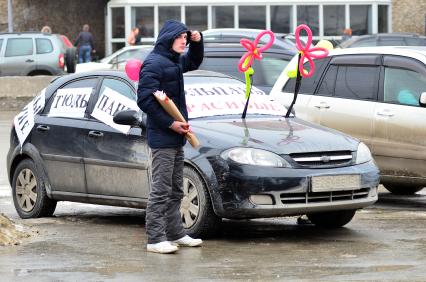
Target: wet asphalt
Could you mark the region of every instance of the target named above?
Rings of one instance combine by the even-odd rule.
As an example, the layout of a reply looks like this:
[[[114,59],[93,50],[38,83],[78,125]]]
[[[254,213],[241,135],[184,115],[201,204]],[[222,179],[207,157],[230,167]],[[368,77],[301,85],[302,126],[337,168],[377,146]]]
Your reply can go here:
[[[6,155],[9,144],[9,131],[14,113],[0,112],[0,213],[4,213],[30,236],[15,246],[0,247],[0,281],[216,281],[426,281],[426,189],[414,196],[404,197],[391,195],[381,188],[378,203],[371,207],[357,212],[355,218],[344,228],[333,230],[320,229],[308,224],[297,224],[296,217],[232,221],[224,220],[221,233],[216,237],[205,241],[202,248],[181,248],[178,253],[169,256],[145,252],[146,238],[144,224],[144,211],[132,209],[64,202],[59,203],[54,216],[49,218],[23,220],[19,218],[13,206],[5,169]]]

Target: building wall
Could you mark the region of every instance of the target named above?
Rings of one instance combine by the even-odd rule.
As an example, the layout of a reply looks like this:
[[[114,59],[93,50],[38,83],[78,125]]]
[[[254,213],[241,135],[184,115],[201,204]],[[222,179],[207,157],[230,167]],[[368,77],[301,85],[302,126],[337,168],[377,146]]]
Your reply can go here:
[[[89,24],[95,40],[95,47],[100,57],[104,57],[105,41],[105,8],[108,0],[53,0],[13,0],[14,31],[38,31],[45,25],[49,25],[52,29],[53,33],[58,33],[66,35],[71,41],[75,40],[83,24]],[[0,0],[0,32],[7,32],[8,28],[7,21],[7,0]]]
[[[426,0],[394,0],[392,4],[392,12],[393,28],[393,32],[404,32],[417,33],[425,36],[425,27],[426,5]]]

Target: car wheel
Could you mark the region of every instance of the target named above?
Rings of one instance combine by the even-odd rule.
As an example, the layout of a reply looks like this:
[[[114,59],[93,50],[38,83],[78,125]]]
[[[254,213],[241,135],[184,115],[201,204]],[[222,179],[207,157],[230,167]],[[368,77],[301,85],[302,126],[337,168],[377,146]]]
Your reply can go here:
[[[356,210],[344,210],[342,211],[337,211],[325,212],[319,213],[307,214],[307,216],[312,223],[319,227],[332,228],[339,228],[345,225],[351,221],[354,216],[356,212]]]
[[[183,185],[184,196],[181,203],[180,211],[184,227],[185,227],[187,234],[193,237],[199,237],[203,238],[210,237],[216,234],[220,226],[221,218],[217,217],[213,210],[212,204],[210,198],[207,188],[198,173],[194,169],[184,166]]]
[[[12,194],[15,207],[18,213],[21,218],[35,218],[53,215],[57,202],[47,197],[45,186],[46,186],[47,180],[37,169],[33,161],[29,159],[25,159],[18,165],[14,173],[12,181]]]
[[[412,195],[418,192],[424,188],[424,187],[415,186],[401,185],[385,185],[385,188],[389,191],[394,194],[401,195]]]
[[[76,69],[76,66],[78,58],[77,49],[74,47],[70,48],[69,47],[66,51],[65,57],[65,61],[68,73],[74,73]]]

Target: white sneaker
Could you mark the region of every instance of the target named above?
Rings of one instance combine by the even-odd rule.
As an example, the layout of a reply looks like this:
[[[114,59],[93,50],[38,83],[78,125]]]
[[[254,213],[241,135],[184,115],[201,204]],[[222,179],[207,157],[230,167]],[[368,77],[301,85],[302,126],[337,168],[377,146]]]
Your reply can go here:
[[[178,247],[172,244],[168,241],[163,241],[158,243],[152,244],[147,244],[147,251],[150,252],[166,254],[169,253],[173,253],[177,251],[178,249]]]
[[[187,235],[185,235],[185,236],[177,240],[175,240],[171,243],[175,245],[176,246],[178,246],[193,247],[199,246],[204,242],[200,239],[195,239]]]

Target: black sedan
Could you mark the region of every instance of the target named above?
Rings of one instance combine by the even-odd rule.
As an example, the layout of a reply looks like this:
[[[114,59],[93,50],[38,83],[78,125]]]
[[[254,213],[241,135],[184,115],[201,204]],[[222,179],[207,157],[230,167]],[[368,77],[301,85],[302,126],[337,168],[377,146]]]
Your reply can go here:
[[[357,210],[372,204],[377,200],[378,170],[367,147],[362,143],[346,135],[293,117],[284,118],[285,109],[281,105],[269,100],[266,94],[254,86],[246,119],[240,119],[245,102],[244,96],[245,84],[231,77],[206,71],[196,71],[185,75],[186,94],[191,127],[201,142],[200,148],[185,145],[184,192],[181,207],[182,220],[189,234],[203,237],[214,234],[220,225],[221,218],[255,218],[306,214],[315,225],[329,227],[340,227],[349,222]],[[135,85],[121,73],[112,71],[69,75],[55,80],[15,117],[7,160],[8,173],[16,210],[22,218],[49,216],[54,213],[57,201],[70,201],[140,208],[146,208],[150,184],[150,151],[146,142],[144,116],[137,108]]]

